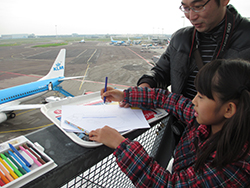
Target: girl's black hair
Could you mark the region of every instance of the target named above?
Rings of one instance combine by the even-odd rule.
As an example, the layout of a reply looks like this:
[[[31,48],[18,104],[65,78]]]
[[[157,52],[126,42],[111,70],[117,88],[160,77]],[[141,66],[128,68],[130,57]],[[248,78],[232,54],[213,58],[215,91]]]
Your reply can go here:
[[[229,119],[227,119],[221,130],[210,137],[202,148],[198,149],[197,156],[197,160],[195,166],[195,171],[201,170],[204,164],[209,158],[212,152],[216,151],[216,155],[211,165],[219,169],[220,169],[224,166],[245,157],[250,148],[250,91],[250,62],[239,59],[234,60],[215,60],[205,65],[198,73],[195,80],[195,85],[198,92],[206,96],[210,99],[214,100],[213,94],[216,93],[222,104],[226,102],[231,101],[235,103],[237,108],[235,114]]]

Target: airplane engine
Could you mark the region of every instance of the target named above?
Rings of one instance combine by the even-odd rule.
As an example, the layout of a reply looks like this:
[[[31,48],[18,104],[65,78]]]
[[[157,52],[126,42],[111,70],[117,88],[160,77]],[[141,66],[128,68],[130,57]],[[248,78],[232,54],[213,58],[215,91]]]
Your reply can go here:
[[[0,113],[0,123],[1,123],[7,120],[7,115],[4,113]]]

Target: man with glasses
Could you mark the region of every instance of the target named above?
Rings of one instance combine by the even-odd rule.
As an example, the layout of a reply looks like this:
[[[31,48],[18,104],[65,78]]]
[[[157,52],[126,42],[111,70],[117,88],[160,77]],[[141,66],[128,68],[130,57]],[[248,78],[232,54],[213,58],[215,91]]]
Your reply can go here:
[[[181,5],[179,8],[190,21],[193,26],[180,29],[173,34],[169,46],[149,73],[145,74],[139,79],[137,84],[138,86],[156,88],[166,88],[171,84],[171,91],[177,93],[183,93],[183,95],[192,99],[196,93],[194,86],[193,81],[198,71],[197,62],[194,53],[196,50],[200,52],[203,65],[214,59],[225,58],[225,59],[234,58],[240,58],[250,60],[250,23],[248,19],[242,17],[232,5],[228,5],[229,0],[182,0]]]
[[[194,84],[195,77],[200,67],[205,64],[215,59],[230,59],[241,58],[246,60],[250,60],[250,21],[242,17],[232,5],[228,5],[229,0],[182,0],[181,5],[179,8],[189,20],[193,26],[180,29],[173,34],[169,45],[156,64],[148,73],[143,75],[138,81],[137,85],[142,87],[161,88],[167,89],[166,88],[171,85],[171,91],[175,93],[180,93],[187,97],[192,99],[196,94],[196,90]],[[168,127],[175,127],[175,144],[177,144],[179,138],[185,126],[180,124],[177,120],[170,116]],[[162,142],[169,143],[169,140],[163,136]],[[167,162],[157,161],[163,166],[165,166]],[[164,151],[164,149],[159,148],[158,151]],[[119,106],[125,106],[122,102]],[[162,153],[157,156],[164,156]]]

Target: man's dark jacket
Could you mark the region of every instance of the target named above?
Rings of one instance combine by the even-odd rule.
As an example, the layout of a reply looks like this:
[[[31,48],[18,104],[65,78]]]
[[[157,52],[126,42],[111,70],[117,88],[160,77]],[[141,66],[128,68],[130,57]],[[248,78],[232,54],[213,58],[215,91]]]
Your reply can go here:
[[[194,57],[189,58],[189,54],[192,42],[192,36],[194,27],[187,27],[179,30],[172,35],[171,41],[165,52],[161,56],[155,67],[152,68],[150,72],[142,76],[139,80],[137,84],[138,86],[142,83],[148,83],[151,87],[156,88],[162,88],[166,89],[171,84],[171,91],[177,93],[182,93],[183,90],[188,77],[191,72],[193,72],[196,67],[196,63]],[[244,59],[250,61],[250,22],[245,18],[241,17],[231,4],[226,8],[229,12],[235,15],[235,20],[234,25],[233,32],[229,41],[229,46],[225,51],[222,57],[224,59],[232,59],[239,58]],[[221,41],[218,41],[218,45],[216,51],[218,51],[220,46]]]

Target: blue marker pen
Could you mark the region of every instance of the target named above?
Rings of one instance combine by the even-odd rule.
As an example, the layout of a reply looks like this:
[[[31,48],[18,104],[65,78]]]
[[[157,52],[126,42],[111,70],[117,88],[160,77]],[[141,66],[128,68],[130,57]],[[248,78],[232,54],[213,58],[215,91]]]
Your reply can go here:
[[[107,87],[108,77],[106,77],[105,80],[105,85],[104,92],[108,91],[107,90]],[[106,97],[104,97],[104,104],[106,101]]]
[[[9,149],[8,152],[18,163],[19,163],[26,172],[30,172],[30,169],[28,168],[27,167],[15,154],[14,156],[14,152],[13,154]]]
[[[21,160],[29,167],[31,167],[31,165],[19,152],[14,146],[9,143],[10,148],[14,151]]]

